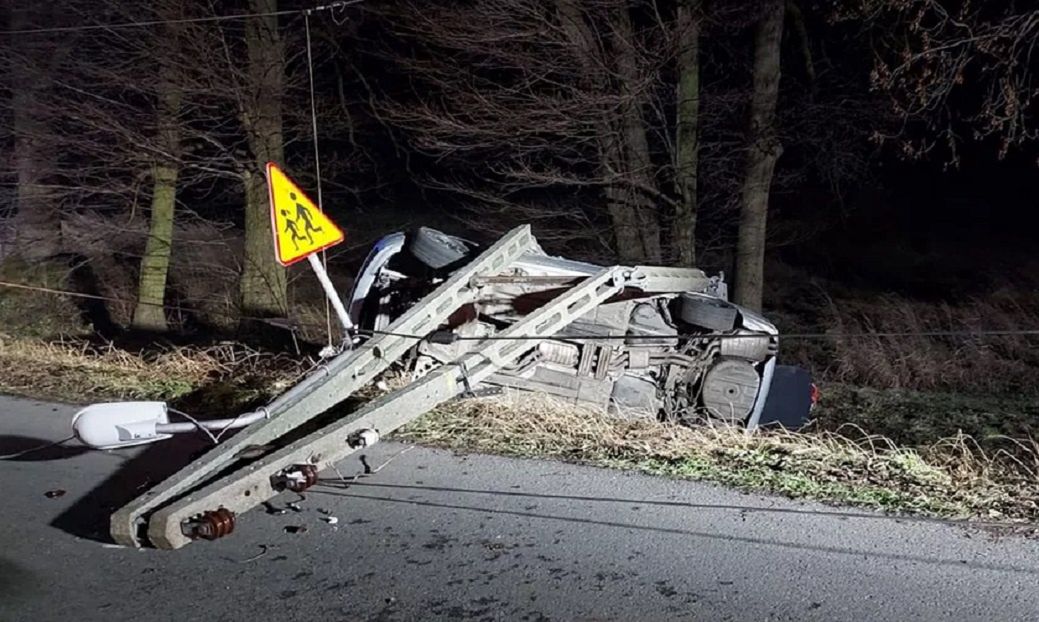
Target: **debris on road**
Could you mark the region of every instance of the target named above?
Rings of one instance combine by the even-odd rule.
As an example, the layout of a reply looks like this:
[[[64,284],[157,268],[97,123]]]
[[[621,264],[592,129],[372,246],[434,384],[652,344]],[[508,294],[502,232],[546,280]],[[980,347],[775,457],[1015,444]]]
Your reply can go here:
[[[259,547],[261,549],[259,553],[243,560],[238,561],[237,563],[248,563],[257,560],[261,558],[267,554],[269,549],[268,545],[264,544],[260,544]]]
[[[287,514],[287,509],[277,507],[268,501],[263,503],[263,505],[267,514],[277,516]]]

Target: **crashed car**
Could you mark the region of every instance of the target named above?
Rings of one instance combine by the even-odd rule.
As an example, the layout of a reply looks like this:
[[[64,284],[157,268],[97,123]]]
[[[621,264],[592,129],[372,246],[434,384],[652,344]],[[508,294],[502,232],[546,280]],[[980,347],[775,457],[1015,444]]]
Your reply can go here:
[[[774,325],[758,313],[728,301],[724,275],[710,277],[698,270],[696,275],[683,291],[653,291],[627,290],[581,317],[552,338],[544,339],[524,357],[494,374],[484,385],[543,393],[574,403],[602,408],[621,417],[649,417],[689,424],[724,423],[753,428],[777,423],[792,429],[804,425],[819,395],[806,370],[777,364],[779,333]],[[439,366],[456,360],[480,341],[492,337],[581,280],[601,272],[602,266],[549,255],[538,247],[511,264],[506,274],[480,278],[477,301],[455,311],[444,328],[452,338],[421,340],[407,360],[408,371],[416,378]],[[378,333],[485,248],[478,243],[423,226],[415,230],[386,235],[374,245],[357,274],[347,302],[352,322],[363,332]]]

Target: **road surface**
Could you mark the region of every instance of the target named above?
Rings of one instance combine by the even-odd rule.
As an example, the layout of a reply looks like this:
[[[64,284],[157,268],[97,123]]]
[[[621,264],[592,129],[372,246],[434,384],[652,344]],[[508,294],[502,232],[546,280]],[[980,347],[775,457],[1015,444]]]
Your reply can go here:
[[[310,492],[297,510],[273,515],[258,509],[242,517],[234,534],[217,542],[199,542],[179,551],[133,550],[102,543],[108,506],[130,496],[147,476],[159,477],[191,448],[155,446],[135,454],[86,452],[78,448],[48,450],[0,463],[4,496],[0,514],[0,621],[226,620],[842,620],[1036,620],[1039,616],[1039,543],[1016,537],[999,538],[955,526],[913,521],[729,491],[711,486],[551,462],[468,456],[386,442],[372,448],[365,460],[377,472],[344,485],[336,476]],[[0,397],[0,454],[66,436],[72,407]],[[348,478],[363,470],[356,460],[344,463],[339,471]]]

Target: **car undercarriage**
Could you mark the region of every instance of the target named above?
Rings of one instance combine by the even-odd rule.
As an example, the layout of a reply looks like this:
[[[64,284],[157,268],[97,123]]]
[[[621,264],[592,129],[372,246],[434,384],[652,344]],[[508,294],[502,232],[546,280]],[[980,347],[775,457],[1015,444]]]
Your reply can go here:
[[[490,377],[484,384],[542,393],[577,403],[607,409],[618,416],[656,418],[691,424],[718,422],[752,427],[758,424],[776,365],[779,333],[773,324],[759,314],[728,301],[724,276],[709,277],[700,270],[684,270],[674,284],[682,289],[629,287],[575,321]],[[448,337],[421,341],[404,363],[414,379],[459,358],[481,341],[496,335],[577,282],[602,270],[601,266],[548,255],[537,246],[512,263],[503,274],[478,278],[476,300],[455,312],[439,333]],[[364,331],[380,331],[481,250],[479,245],[426,227],[385,236],[372,249],[357,276],[348,302],[352,320]]]

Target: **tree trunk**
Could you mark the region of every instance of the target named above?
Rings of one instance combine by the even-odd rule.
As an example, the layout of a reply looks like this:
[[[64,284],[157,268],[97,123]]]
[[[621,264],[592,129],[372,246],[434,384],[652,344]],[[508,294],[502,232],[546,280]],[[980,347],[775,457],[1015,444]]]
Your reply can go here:
[[[287,312],[287,284],[285,270],[274,259],[273,237],[270,228],[269,198],[264,174],[250,171],[244,178],[246,205],[245,264],[239,286],[242,300],[243,314],[261,317],[284,317]]]
[[[165,59],[164,64],[159,66],[160,78],[156,104],[156,131],[154,143],[159,155],[152,168],[153,185],[148,236],[140,268],[137,302],[130,325],[135,329],[162,332],[168,331],[164,304],[171,252],[175,215],[176,193],[181,147],[180,115],[183,99],[182,78],[177,67],[171,65],[172,59]],[[170,24],[163,33],[164,38],[174,46],[181,44],[181,35],[176,25]],[[170,10],[170,19],[179,17],[178,5],[171,2],[166,8]]]
[[[645,256],[639,230],[637,215],[625,191],[612,187],[608,187],[605,193],[608,211],[614,236],[615,249],[619,261],[625,264],[634,264],[645,263]]]
[[[643,216],[639,211],[631,189],[624,178],[631,175],[631,165],[627,148],[630,136],[634,135],[636,128],[630,127],[631,115],[625,115],[619,119],[607,117],[596,120],[596,133],[601,161],[600,172],[606,182],[605,196],[606,206],[614,236],[615,249],[620,262],[634,264],[650,261],[646,249],[646,238],[654,239],[659,255],[659,228],[654,218],[652,231],[643,232]],[[602,71],[605,64],[599,57],[598,35],[587,24],[578,2],[574,0],[556,0],[561,24],[577,52],[585,70],[585,75],[592,89],[605,94],[611,87],[607,75]],[[622,179],[611,179],[615,174]],[[648,145],[644,153],[648,154]]]
[[[10,54],[14,141],[14,163],[17,176],[15,198],[17,208],[16,223],[16,253],[24,259],[32,261],[48,258],[61,252],[60,216],[55,200],[46,184],[48,158],[44,150],[46,125],[39,117],[45,104],[39,100],[44,80],[38,72],[51,66],[37,46],[27,45],[20,52]],[[12,11],[10,28],[16,30],[30,27],[33,23],[30,19],[31,3],[22,1]]]
[[[182,92],[175,79],[167,75],[164,81],[158,104],[156,145],[165,155],[163,160],[155,164],[152,169],[153,185],[148,237],[141,263],[138,290],[138,298],[131,324],[134,329],[164,332],[168,329],[164,306],[165,295],[171,250],[175,212],[176,188],[179,169],[176,161],[180,151],[180,135],[177,118],[180,111]]]
[[[612,180],[607,186],[605,193],[607,207],[614,236],[615,248],[619,261],[626,264],[640,264],[649,262],[641,226],[641,218],[631,189],[624,180]],[[626,157],[625,147],[627,143],[624,132],[616,129],[606,119],[599,124],[598,138],[604,170],[625,172],[629,164]]]
[[[776,162],[782,151],[775,129],[775,113],[780,75],[780,57],[784,7],[784,0],[769,0],[766,13],[756,27],[753,75],[753,93],[750,108],[748,153],[742,193],[736,264],[735,302],[759,311],[762,305],[764,257],[769,190]]]
[[[148,239],[141,264],[138,291],[138,298],[132,321],[132,327],[141,330],[164,332],[168,329],[164,306],[164,302],[171,249],[175,209],[176,187],[178,168],[171,164],[160,164],[153,168],[153,188]]]
[[[805,73],[814,95],[816,90],[816,74],[808,31],[803,13],[797,3],[792,0],[787,0],[785,8],[789,23],[798,43],[804,65]]]
[[[700,76],[699,58],[701,10],[701,0],[682,0],[678,7],[677,25],[679,30],[679,39],[676,132],[676,185],[680,203],[676,211],[674,241],[680,265],[690,267],[696,265],[696,248],[695,235],[698,207],[697,200],[699,142],[698,137]]]
[[[626,164],[624,171],[629,179],[627,191],[628,201],[635,213],[641,260],[651,263],[661,263],[660,227],[655,203],[641,187],[655,188],[656,184],[642,108],[643,94],[635,90],[640,80],[635,48],[633,42],[634,34],[626,5],[618,11],[615,23],[618,73],[622,80],[621,88],[624,95],[624,103],[620,122],[623,127],[622,138],[625,150]]]
[[[278,31],[277,16],[269,15],[247,19],[245,33],[248,52],[247,82],[245,89],[243,121],[253,158],[252,166],[243,173],[245,200],[245,251],[243,272],[239,287],[243,314],[250,315],[282,317],[287,313],[287,282],[284,268],[275,261],[269,208],[264,172],[267,161],[283,163],[282,103],[284,84],[284,44]],[[252,13],[274,13],[277,9],[277,0],[249,0]]]

